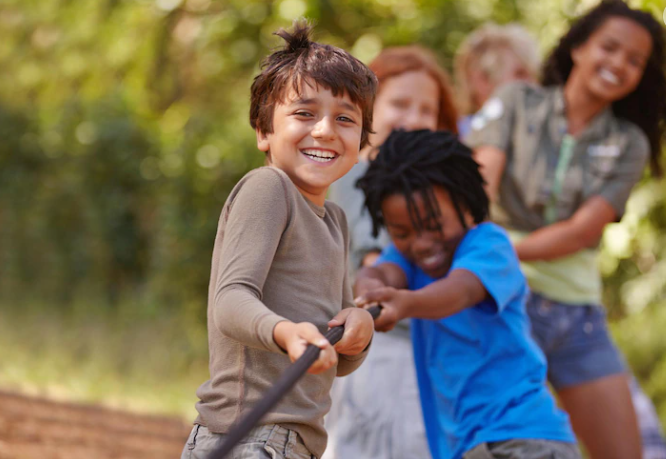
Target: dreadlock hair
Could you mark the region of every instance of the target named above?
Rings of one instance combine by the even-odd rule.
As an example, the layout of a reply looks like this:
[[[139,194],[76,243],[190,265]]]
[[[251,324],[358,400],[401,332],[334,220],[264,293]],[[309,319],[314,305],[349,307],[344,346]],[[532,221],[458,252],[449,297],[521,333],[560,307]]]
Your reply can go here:
[[[661,145],[666,129],[666,90],[665,45],[664,30],[660,23],[649,13],[630,8],[623,0],[603,0],[599,5],[589,11],[575,22],[546,60],[543,69],[543,86],[564,85],[573,69],[572,50],[584,44],[595,31],[609,18],[618,17],[630,19],[640,25],[652,36],[652,52],[645,67],[641,81],[635,90],[624,98],[612,103],[612,110],[616,116],[632,122],[642,129],[648,138],[651,151],[650,165],[653,176],[660,176],[662,171],[660,163]]]
[[[433,186],[440,186],[448,192],[463,228],[467,229],[463,212],[468,210],[476,224],[484,221],[489,215],[489,200],[484,189],[484,181],[479,171],[479,165],[473,160],[471,150],[460,142],[457,136],[447,131],[430,131],[425,129],[413,131],[394,130],[380,147],[378,156],[371,162],[367,171],[356,183],[356,187],[365,193],[365,205],[372,220],[374,238],[385,224],[381,208],[383,200],[391,195],[400,194],[406,198],[411,221],[416,231],[421,231],[426,227],[415,205],[414,194],[418,192],[422,195],[427,216],[440,216],[441,213],[433,191]]]

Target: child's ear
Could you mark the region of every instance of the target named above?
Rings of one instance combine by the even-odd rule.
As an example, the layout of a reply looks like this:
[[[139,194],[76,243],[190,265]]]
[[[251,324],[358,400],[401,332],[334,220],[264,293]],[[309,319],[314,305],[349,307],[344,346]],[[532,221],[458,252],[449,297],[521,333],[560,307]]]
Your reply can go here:
[[[257,147],[259,150],[267,153],[269,150],[269,146],[270,148],[269,142],[268,135],[263,133],[258,129],[256,129],[257,143]]]
[[[581,49],[580,45],[576,47],[571,49],[571,58],[574,65],[578,64],[580,57]]]

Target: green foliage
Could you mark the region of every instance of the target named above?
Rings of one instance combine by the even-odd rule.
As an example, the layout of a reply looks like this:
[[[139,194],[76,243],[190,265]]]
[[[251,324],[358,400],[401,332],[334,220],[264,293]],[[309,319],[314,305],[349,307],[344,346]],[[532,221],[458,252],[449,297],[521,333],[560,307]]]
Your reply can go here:
[[[4,0],[0,8],[0,150],[0,299],[5,304],[42,304],[55,314],[76,316],[80,304],[96,304],[89,314],[105,317],[104,308],[126,314],[125,305],[162,314],[186,315],[203,325],[212,246],[219,212],[229,191],[245,172],[264,163],[248,121],[249,87],[261,57],[280,42],[270,34],[302,15],[315,20],[317,39],[347,48],[367,63],[385,46],[418,42],[432,48],[449,70],[456,48],[469,31],[488,20],[499,22],[521,21],[548,50],[572,18],[595,1],[553,0],[277,0]],[[627,217],[608,231],[600,263],[606,279],[605,293],[618,336],[637,372],[666,415],[666,361],[661,331],[666,323],[662,312],[666,290],[666,184],[647,178],[632,200]],[[637,2],[661,17],[659,0]]]
[[[322,1],[284,0],[280,2],[187,0],[30,1],[6,1],[0,8],[0,63],[14,70],[0,75],[0,108],[5,132],[2,156],[0,211],[7,223],[0,230],[2,257],[0,292],[6,299],[47,298],[63,309],[76,298],[97,297],[112,305],[124,297],[158,299],[165,307],[191,300],[199,301],[203,315],[212,244],[219,212],[230,189],[246,171],[263,163],[263,155],[254,147],[254,135],[247,122],[249,87],[261,56],[280,43],[271,33],[290,24],[294,17],[306,15],[316,21],[318,38],[350,49],[367,61],[385,45],[421,42],[440,52],[444,63],[448,63],[464,34],[488,17],[503,21],[522,19],[522,10],[515,1],[490,1],[472,8],[464,1]]]

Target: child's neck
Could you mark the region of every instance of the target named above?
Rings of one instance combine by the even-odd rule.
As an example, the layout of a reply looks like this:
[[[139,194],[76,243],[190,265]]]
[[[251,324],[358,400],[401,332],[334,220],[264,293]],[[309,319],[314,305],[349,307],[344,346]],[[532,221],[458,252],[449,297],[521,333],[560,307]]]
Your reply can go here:
[[[579,135],[589,125],[593,118],[607,108],[611,102],[596,97],[587,90],[580,79],[572,72],[564,87],[565,110],[568,128],[568,133],[575,137]]]
[[[376,156],[378,152],[378,150],[369,145],[368,145],[362,149],[359,153],[359,160],[364,161],[373,161]]]

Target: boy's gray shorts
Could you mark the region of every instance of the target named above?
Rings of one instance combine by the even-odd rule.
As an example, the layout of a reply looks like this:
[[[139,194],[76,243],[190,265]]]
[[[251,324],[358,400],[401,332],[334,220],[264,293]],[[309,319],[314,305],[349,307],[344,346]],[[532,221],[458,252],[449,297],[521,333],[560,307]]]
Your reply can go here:
[[[305,446],[301,438],[296,432],[274,424],[255,427],[232,451],[226,459],[316,459]],[[205,426],[195,425],[182,452],[181,459],[213,459],[212,451],[218,449],[226,437],[225,434],[211,433]]]
[[[582,457],[576,444],[556,441],[542,440],[518,439],[505,441],[486,443],[482,443],[463,455],[463,459],[580,459]]]

